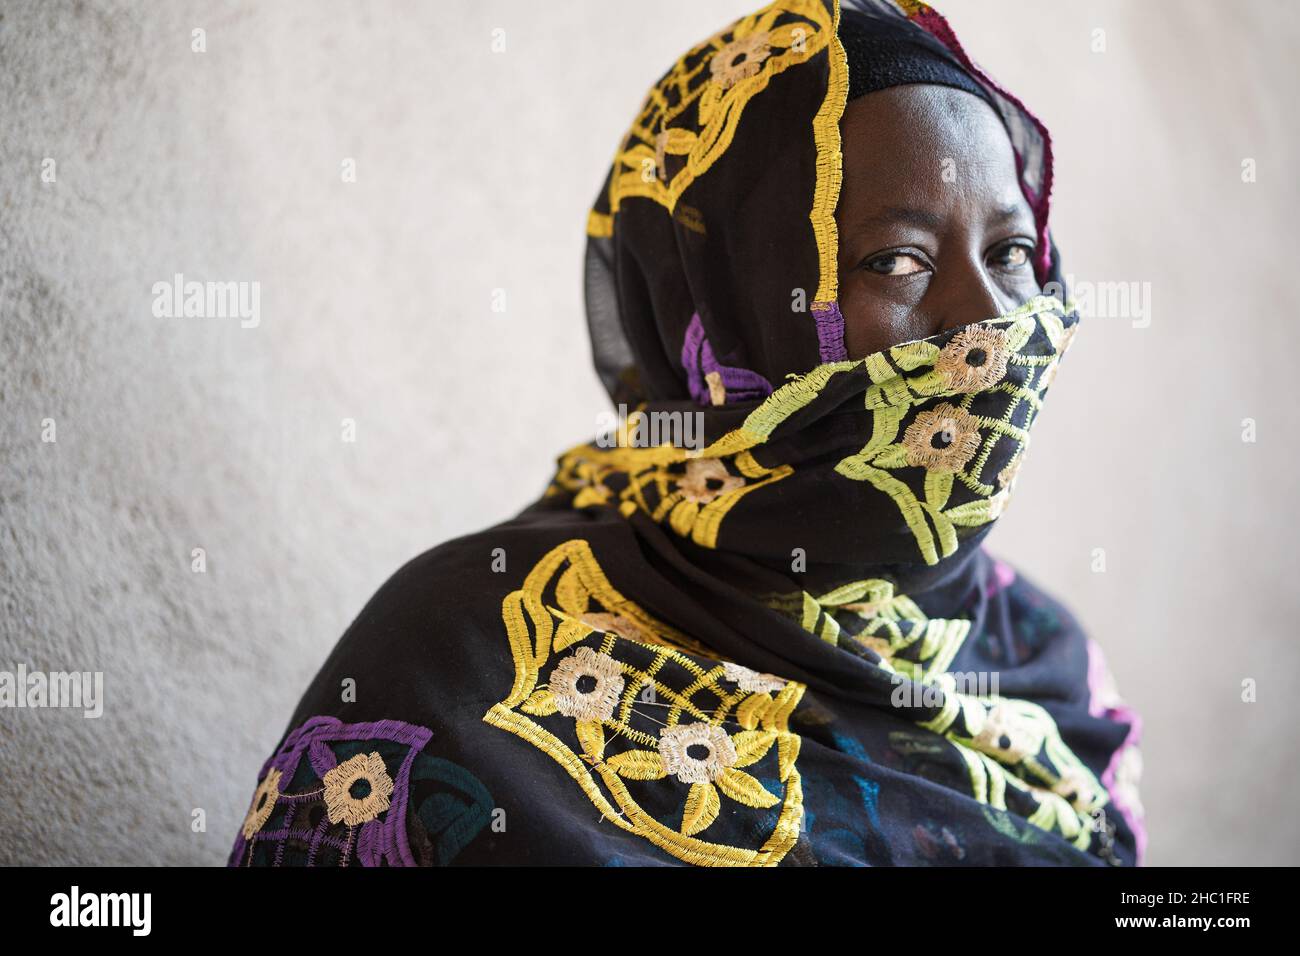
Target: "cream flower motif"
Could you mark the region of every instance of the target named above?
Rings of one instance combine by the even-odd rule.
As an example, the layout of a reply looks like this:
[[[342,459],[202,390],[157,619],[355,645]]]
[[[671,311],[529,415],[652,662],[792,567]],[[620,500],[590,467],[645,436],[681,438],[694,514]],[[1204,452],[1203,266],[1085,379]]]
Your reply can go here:
[[[1051,787],[1052,791],[1064,797],[1073,804],[1081,803],[1085,806],[1090,806],[1097,797],[1092,783],[1087,779],[1087,775],[1074,767],[1068,767],[1061,775],[1056,784]]]
[[[389,807],[394,784],[379,753],[374,752],[367,754],[358,754],[327,772],[323,777],[324,795],[328,817],[331,823],[345,823],[350,826],[356,826],[374,819]]]
[[[860,643],[874,651],[886,662],[892,661],[893,655],[893,649],[891,643],[887,638],[883,638],[875,635],[863,635],[855,638]]]
[[[646,643],[652,642],[637,623],[623,615],[603,612],[587,612],[581,616],[580,620],[597,630]]]
[[[723,662],[724,675],[727,680],[737,684],[740,689],[751,692],[763,693],[783,689],[788,681],[771,674],[758,672],[733,662]]]
[[[946,402],[932,409],[921,412],[907,429],[902,440],[908,464],[939,472],[958,472],[967,465],[977,452],[981,439],[976,418],[965,411]]]
[[[694,784],[707,783],[718,779],[729,768],[737,764],[738,756],[732,740],[723,728],[707,723],[698,722],[661,728],[659,750],[665,772],[675,776],[682,782]]]
[[[677,487],[685,499],[701,504],[707,504],[723,494],[744,487],[743,478],[729,474],[724,464],[717,458],[689,460],[686,464],[686,475],[677,481]]]
[[[560,713],[581,721],[603,721],[611,719],[625,684],[620,663],[612,657],[582,645],[573,653],[560,660],[552,672],[549,685],[557,709]]]
[[[1042,734],[1033,724],[1005,704],[996,704],[989,710],[983,727],[973,740],[976,748],[1005,763],[1018,764],[1027,757],[1037,754],[1043,742]]]
[[[973,325],[961,329],[942,350],[935,364],[935,369],[944,379],[950,389],[963,393],[983,390],[998,384],[1006,373],[1008,357],[1004,331],[989,326]]]
[[[264,826],[270,816],[281,793],[279,785],[282,773],[277,769],[272,769],[257,787],[244,822],[242,831],[245,839],[249,839]]]
[[[745,36],[736,38],[716,52],[709,63],[713,82],[725,90],[742,80],[757,74],[763,62],[771,55],[770,34],[764,30]]]
[[[666,181],[666,148],[669,135],[669,129],[663,129],[654,137],[655,172],[657,177],[661,180]]]
[[[992,521],[1000,517],[1008,510],[1011,498],[1009,487],[1003,487],[989,498],[988,520]]]
[[[1073,343],[1078,327],[1077,323],[1064,330],[1055,359],[1044,371],[1037,386],[1037,390],[1042,393],[1053,384],[1059,368],[1061,360]]]
[[[1004,468],[999,472],[997,478],[1001,489],[1008,490],[1012,487],[1019,473],[1023,459],[1023,449],[1017,452]]]

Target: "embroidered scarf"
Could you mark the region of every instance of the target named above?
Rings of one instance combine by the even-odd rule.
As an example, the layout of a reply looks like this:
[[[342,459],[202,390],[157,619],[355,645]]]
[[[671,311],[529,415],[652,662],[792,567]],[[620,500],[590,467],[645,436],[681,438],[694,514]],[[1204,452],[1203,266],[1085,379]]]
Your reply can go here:
[[[923,3],[861,0],[845,6],[913,30],[981,86],[1007,126],[1040,239],[1034,268],[1045,292],[1014,311],[851,361],[837,302],[835,205],[842,175],[838,125],[848,87],[837,0],[782,0],[743,18],[684,54],[651,90],[618,152],[588,220],[587,308],[597,369],[615,403],[631,410],[613,434],[566,451],[544,496],[514,519],[427,551],[396,573],[363,610],[318,673],[264,767],[229,864],[1135,865],[1145,850],[1138,782],[1140,720],[1119,696],[1101,650],[1065,608],[981,544],[1019,482],[1033,423],[1079,325],[1060,281],[1059,255],[1047,229],[1052,157],[1047,130],[970,60],[941,16]]]

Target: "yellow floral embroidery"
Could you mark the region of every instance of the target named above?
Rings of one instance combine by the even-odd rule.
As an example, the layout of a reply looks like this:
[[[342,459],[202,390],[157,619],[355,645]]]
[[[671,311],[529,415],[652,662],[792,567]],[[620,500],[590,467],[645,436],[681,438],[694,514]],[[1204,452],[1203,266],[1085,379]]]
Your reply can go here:
[[[626,196],[649,197],[672,211],[683,191],[717,161],[730,146],[747,103],[766,88],[772,77],[822,52],[834,34],[833,17],[823,0],[782,0],[745,17],[683,55],[648,94],[615,159],[610,184],[608,215],[589,225],[589,233],[603,234]],[[681,157],[680,167],[669,171],[669,157]]]
[[[931,682],[943,690],[944,706],[939,716],[918,725],[945,736],[967,763],[974,799],[998,809],[1006,809],[1005,794],[1008,786],[1029,794],[1040,804],[1028,821],[1042,829],[1058,832],[1083,850],[1092,842],[1092,814],[1111,800],[1099,781],[1064,742],[1051,715],[1040,706],[1028,701],[991,695],[979,696],[958,691],[954,674],[940,674]]]
[[[1010,707],[1002,704],[995,704],[987,713],[983,726],[973,739],[974,746],[1003,763],[1019,763],[1029,756],[1037,753],[1043,742],[1043,734],[1032,721],[1025,719]]]
[[[688,449],[663,446],[653,448],[619,447],[604,449],[581,444],[562,455],[552,487],[574,493],[574,508],[617,503],[625,515],[641,510],[657,522],[665,522],[679,535],[705,547],[715,547],[722,521],[744,496],[794,473],[789,464],[766,469],[747,451],[730,458],[692,456]]]
[[[806,592],[768,597],[767,604],[783,612],[800,614],[803,629],[833,644],[857,644],[878,652],[882,669],[941,692],[944,710],[931,721],[917,721],[918,726],[940,736],[955,748],[969,768],[972,798],[997,809],[1007,810],[1005,796],[1008,786],[1029,793],[1040,806],[1028,821],[1046,830],[1060,833],[1082,849],[1090,845],[1090,815],[1110,799],[1098,781],[1063,741],[1052,717],[1033,702],[970,691],[971,676],[948,672],[971,630],[970,620],[928,618],[912,599],[896,592],[892,583],[881,578],[850,582],[818,597]],[[996,815],[988,818],[996,826],[1001,825]]]
[[[1042,373],[1055,367],[1078,322],[1066,329],[1061,314],[1067,311],[1057,298],[1039,296],[1006,315],[962,328],[942,349],[928,341],[904,343],[862,360],[872,381],[866,392],[865,406],[874,413],[872,437],[861,451],[840,461],[835,470],[846,477],[868,482],[894,500],[913,534],[926,564],[935,564],[958,549],[958,528],[980,527],[997,518],[1007,507],[1012,483],[1029,438],[1028,430],[1041,405]],[[997,488],[983,479],[984,471],[1000,442],[1011,446],[1011,458],[996,476]],[[922,488],[914,487],[894,472],[908,466],[926,469]],[[1047,347],[1021,352],[1029,342],[1045,340]],[[954,400],[925,408],[926,400],[950,397]],[[972,358],[980,365],[972,372],[963,371]],[[920,406],[908,426],[903,425],[914,407]],[[965,495],[966,501],[954,502],[954,491]],[[1016,415],[1024,415],[1019,425],[1012,422]]]
[[[725,90],[758,73],[762,64],[771,54],[770,34],[765,30],[745,36],[739,36],[714,54],[709,61],[713,82]]]
[[[664,443],[641,448],[631,439],[645,414],[643,409],[630,415],[609,449],[585,443],[566,451],[547,494],[572,493],[574,507],[614,506],[626,517],[641,512],[704,547],[716,548],[723,520],[743,497],[795,473],[790,463],[767,467],[759,462],[754,451],[795,414],[815,403],[835,377],[864,372],[870,380],[862,400],[871,417],[869,439],[862,449],[839,460],[834,471],[847,479],[866,482],[895,502],[915,540],[923,561],[932,565],[957,551],[960,528],[978,528],[996,519],[1008,505],[1012,483],[1029,441],[1029,429],[1041,406],[1042,371],[1055,366],[1077,327],[1057,298],[1039,296],[1014,311],[962,330],[947,341],[948,351],[927,340],[904,343],[860,360],[823,363],[804,375],[794,375],[745,417],[744,421],[699,451]],[[973,357],[1004,376],[994,385],[967,392],[987,371],[957,374],[954,356]],[[995,454],[1007,454],[1007,463],[986,478]]]
[[[686,500],[699,504],[706,504],[727,493],[744,487],[745,483],[743,478],[729,474],[723,462],[717,459],[697,459],[686,462],[686,476],[677,482],[678,489]]]
[[[971,623],[965,619],[929,618],[911,598],[895,592],[893,584],[885,579],[867,579],[846,584],[818,597],[803,591],[791,596],[774,596],[768,600],[770,605],[796,617],[806,631],[833,645],[857,645],[871,649],[883,659],[880,665],[885,670],[918,681],[924,681],[948,668],[969,634]]]
[[[576,781],[607,822],[641,836],[673,856],[695,865],[776,865],[797,841],[802,811],[802,788],[796,764],[801,739],[787,729],[789,717],[804,693],[804,685],[726,665],[697,646],[688,653],[681,635],[636,607],[610,585],[586,541],[575,538],[545,555],[503,604],[503,618],[516,670],[509,695],[485,714],[484,721],[515,734],[547,753]],[[648,639],[643,641],[593,629],[582,617],[593,613],[616,614],[637,622]],[[664,787],[680,788],[680,815],[663,821],[644,808],[642,791],[660,806]],[[774,825],[756,811],[779,807]],[[724,827],[734,843],[707,838]],[[746,770],[763,763],[762,781]],[[721,824],[724,797],[733,807]],[[760,826],[771,827],[765,837],[754,836]],[[609,707],[610,689],[618,688]]]

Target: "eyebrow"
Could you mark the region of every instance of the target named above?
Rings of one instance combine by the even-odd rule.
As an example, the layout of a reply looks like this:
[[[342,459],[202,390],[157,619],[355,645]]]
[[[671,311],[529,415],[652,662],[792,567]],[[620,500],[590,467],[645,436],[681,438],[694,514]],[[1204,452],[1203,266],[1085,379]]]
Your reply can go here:
[[[862,227],[889,225],[902,223],[932,230],[942,225],[943,217],[933,212],[913,207],[902,207],[890,206],[882,208],[876,215],[855,220],[855,225]],[[990,218],[990,223],[1000,225],[1023,215],[1027,212],[1024,206],[1014,203],[996,206]]]

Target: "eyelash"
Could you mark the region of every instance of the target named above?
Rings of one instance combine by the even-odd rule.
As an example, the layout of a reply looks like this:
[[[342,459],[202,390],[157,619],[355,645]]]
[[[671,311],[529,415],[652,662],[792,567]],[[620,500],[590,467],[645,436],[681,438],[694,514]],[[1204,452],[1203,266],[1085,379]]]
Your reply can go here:
[[[884,278],[907,279],[914,275],[919,275],[925,271],[933,271],[933,265],[925,254],[913,248],[899,248],[876,254],[863,261],[860,267]],[[921,263],[926,268],[899,276],[893,276],[871,269],[873,263],[909,256]],[[1017,265],[996,265],[1007,271],[1018,271],[1029,267],[1036,247],[1033,243],[1022,241],[1010,240],[995,247],[995,252],[1007,253],[1016,248],[1025,249],[1025,262]]]

